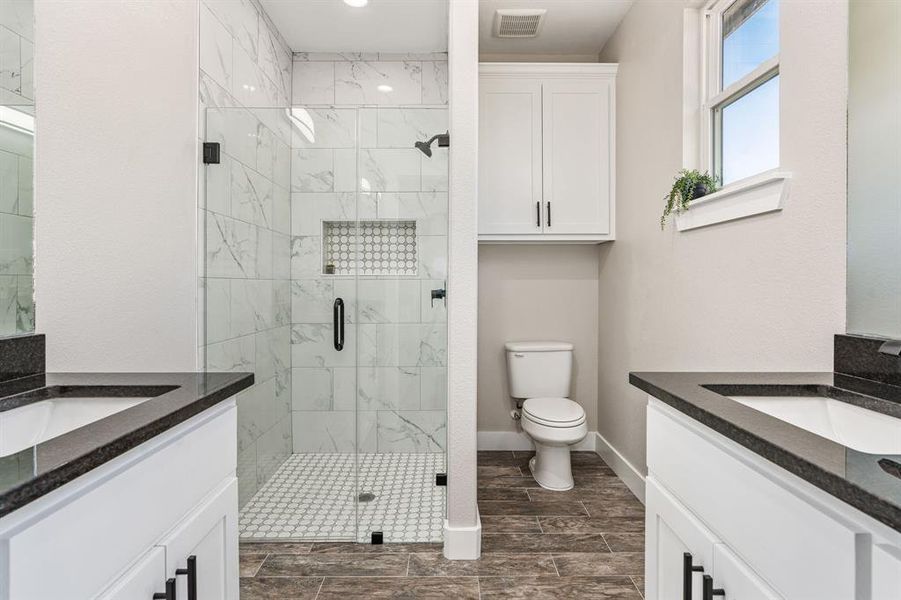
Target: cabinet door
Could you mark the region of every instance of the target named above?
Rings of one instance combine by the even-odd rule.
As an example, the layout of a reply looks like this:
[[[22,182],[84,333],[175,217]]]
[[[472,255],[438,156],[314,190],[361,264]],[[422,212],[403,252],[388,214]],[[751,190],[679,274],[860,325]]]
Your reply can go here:
[[[154,547],[143,556],[136,564],[129,568],[127,573],[115,582],[105,591],[98,596],[98,600],[150,600],[154,594],[165,591],[166,570],[164,548]]]
[[[537,79],[504,79],[482,78],[480,82],[479,127],[479,234],[532,234],[541,232],[540,210],[542,169],[541,154],[541,85]]]
[[[196,571],[197,600],[238,600],[238,511],[237,480],[232,478],[185,519],[164,542],[167,576],[172,577],[177,569],[187,569],[189,556],[195,557]],[[177,576],[177,598],[188,598],[187,590],[189,576]]]
[[[713,570],[713,583],[715,588],[723,589],[725,593],[724,600],[781,600],[781,597],[724,544],[718,544],[714,547]]]
[[[609,234],[611,218],[610,210],[613,186],[613,162],[614,126],[612,121],[613,91],[613,80],[599,79],[565,80],[546,80],[543,85],[543,196],[545,206],[545,233],[564,234]]]
[[[872,600],[896,600],[901,597],[901,548],[884,544],[874,544],[872,552]]]
[[[646,485],[646,537],[645,596],[648,600],[681,600],[686,597],[685,577],[686,573],[685,554],[690,554],[692,565],[706,570],[689,572],[691,593],[688,597],[694,600],[701,600],[702,577],[704,573],[710,574],[713,564],[713,548],[716,541],[712,534],[649,475]]]

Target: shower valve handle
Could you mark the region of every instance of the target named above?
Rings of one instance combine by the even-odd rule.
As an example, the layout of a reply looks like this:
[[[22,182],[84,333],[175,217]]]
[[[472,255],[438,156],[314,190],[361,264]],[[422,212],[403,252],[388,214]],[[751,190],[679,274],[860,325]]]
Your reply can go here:
[[[430,302],[432,307],[434,307],[434,301],[437,299],[445,300],[444,301],[446,307],[446,288],[441,288],[439,289],[435,289],[431,290],[431,298]]]

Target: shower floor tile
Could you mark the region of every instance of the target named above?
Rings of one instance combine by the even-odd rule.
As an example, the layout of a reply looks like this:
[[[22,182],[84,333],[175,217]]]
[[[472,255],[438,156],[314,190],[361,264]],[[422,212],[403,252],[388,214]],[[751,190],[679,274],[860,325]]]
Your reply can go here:
[[[442,529],[445,516],[445,487],[435,486],[435,473],[446,471],[444,455],[404,453],[384,454],[317,454],[293,454],[241,510],[239,525],[241,540],[324,540],[369,542],[371,531],[383,531],[385,543],[402,542],[436,542],[442,540]],[[355,503],[356,495],[367,492],[374,494],[374,500]]]

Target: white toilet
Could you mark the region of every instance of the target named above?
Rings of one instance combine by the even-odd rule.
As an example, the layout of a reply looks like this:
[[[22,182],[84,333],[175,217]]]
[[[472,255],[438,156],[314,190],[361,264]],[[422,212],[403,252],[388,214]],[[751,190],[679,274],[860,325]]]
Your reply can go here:
[[[509,342],[505,344],[510,392],[515,399],[522,400],[521,421],[523,429],[533,441],[536,449],[536,455],[529,464],[533,477],[543,488],[560,491],[571,489],[574,484],[571,470],[570,446],[583,440],[587,434],[586,416],[583,407],[569,399],[572,373],[572,344],[565,342]]]

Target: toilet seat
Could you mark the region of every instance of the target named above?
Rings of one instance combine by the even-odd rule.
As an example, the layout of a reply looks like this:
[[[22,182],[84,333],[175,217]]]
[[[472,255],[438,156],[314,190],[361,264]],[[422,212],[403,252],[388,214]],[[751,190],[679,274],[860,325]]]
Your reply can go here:
[[[568,428],[577,427],[585,423],[586,418],[584,410],[579,404],[567,398],[545,397],[547,398],[530,398],[523,403],[522,412],[523,417],[537,424],[553,428]]]

